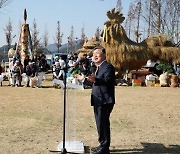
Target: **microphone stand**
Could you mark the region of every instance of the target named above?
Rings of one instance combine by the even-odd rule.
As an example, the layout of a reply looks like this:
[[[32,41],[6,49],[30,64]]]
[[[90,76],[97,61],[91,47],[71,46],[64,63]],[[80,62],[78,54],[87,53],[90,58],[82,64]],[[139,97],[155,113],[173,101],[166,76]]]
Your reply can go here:
[[[68,69],[67,62],[66,63],[64,70],[63,68],[64,72],[64,79],[63,77],[64,83],[64,100],[63,105],[64,103],[63,117],[63,146],[61,152],[61,154],[66,154],[67,152],[66,148],[65,147],[65,141],[66,133],[65,135],[66,121],[66,89],[67,91],[66,82],[67,84],[66,78],[67,80],[66,74]]]
[[[67,152],[65,145],[65,140],[66,142],[65,136],[66,138],[66,131],[65,133],[66,127],[66,96],[67,84],[67,80],[66,82],[67,77],[66,74],[68,70],[70,67],[68,67],[67,62],[66,60],[65,64],[65,68],[64,68],[60,70],[64,70],[64,79],[63,77],[64,85],[64,99],[63,103],[64,107],[63,112],[63,145],[61,151],[48,150],[51,152],[57,152],[63,154],[71,153],[72,152]],[[73,154],[79,154],[74,152],[73,152]]]

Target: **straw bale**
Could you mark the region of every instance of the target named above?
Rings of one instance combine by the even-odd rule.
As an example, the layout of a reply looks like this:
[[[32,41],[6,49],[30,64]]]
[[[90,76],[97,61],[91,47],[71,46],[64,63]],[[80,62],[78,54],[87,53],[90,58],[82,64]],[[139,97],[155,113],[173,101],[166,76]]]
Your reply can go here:
[[[83,48],[80,49],[76,52],[81,55],[85,53],[90,56],[92,56],[92,49],[95,48],[95,47],[100,45],[100,40],[96,37],[95,36],[93,37],[88,41],[87,41],[84,43]]]
[[[88,49],[82,48],[77,51],[77,52],[80,57],[82,57],[83,54],[87,54],[88,56],[92,56],[92,49]]]
[[[109,44],[102,42],[102,47],[103,45],[106,49],[106,53],[107,61],[108,61],[113,64],[117,72],[123,72],[127,69],[130,70],[134,69],[138,69],[145,65],[148,58],[147,52],[143,51],[146,49],[144,47],[140,46],[130,45],[124,42],[125,43],[118,44],[117,42],[113,44]]]
[[[150,47],[159,46],[164,46],[167,39],[166,35],[156,35],[158,36],[153,36],[149,37],[143,41],[147,43],[146,44]]]
[[[93,37],[88,41],[87,41],[83,44],[83,48],[88,49],[92,49],[97,46],[100,45],[100,40],[95,36]]]
[[[157,47],[149,48],[148,51],[150,56],[152,60],[161,60],[171,62],[175,61],[179,61],[180,57],[180,48],[176,47],[167,47],[163,46],[165,47]]]

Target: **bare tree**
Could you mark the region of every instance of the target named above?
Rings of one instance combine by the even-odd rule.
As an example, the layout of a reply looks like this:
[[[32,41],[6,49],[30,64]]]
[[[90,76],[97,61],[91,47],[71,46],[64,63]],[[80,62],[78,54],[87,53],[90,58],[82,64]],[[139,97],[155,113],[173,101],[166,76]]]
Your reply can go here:
[[[73,48],[72,50],[74,39],[74,28],[75,27],[71,26],[71,32],[69,37],[68,38],[68,47],[69,51],[68,51],[71,55],[73,52]]]
[[[152,11],[153,7],[152,6],[152,1],[150,0],[145,0],[144,7],[144,9],[147,11],[143,14],[145,14],[143,17],[148,24],[148,27],[147,32],[149,33],[147,33],[149,37],[151,34],[151,22],[153,18]]]
[[[143,5],[143,17],[148,24],[148,35],[159,34],[166,33],[172,41],[174,41],[178,42],[179,38],[179,33],[180,7],[180,1],[178,0],[147,0],[143,3],[146,5]]]
[[[5,33],[6,37],[6,41],[8,46],[8,51],[10,49],[12,41],[12,24],[10,18],[9,21],[7,25],[6,24],[6,28],[4,28]]]
[[[137,44],[139,42],[139,38],[141,34],[140,34],[139,30],[140,22],[141,12],[142,14],[141,0],[138,0],[135,8],[135,12],[134,12],[136,20],[137,20],[137,26],[135,32],[136,40]]]
[[[100,37],[100,31],[99,26],[96,30],[95,36],[99,41]]]
[[[60,49],[62,42],[63,33],[61,33],[60,22],[59,20],[57,23],[57,28],[55,41],[58,49],[58,52],[60,52]]]
[[[0,0],[0,9],[1,9],[5,7],[10,3],[13,1],[11,0]]]
[[[86,39],[85,33],[85,29],[83,25],[83,28],[81,30],[81,45],[83,45]]]
[[[175,42],[178,42],[179,40],[179,34],[178,36],[179,31],[179,27],[180,13],[180,1],[178,0],[167,0],[167,2],[165,6],[165,9],[163,9],[167,12],[164,12],[162,20],[162,26],[164,31],[168,34],[169,38],[170,39]]]
[[[35,19],[34,18],[33,25],[33,26],[31,30],[32,36],[32,45],[34,50],[34,54],[38,54],[38,50],[40,46],[40,38],[38,38],[39,32],[37,28],[37,24]]]
[[[122,5],[122,1],[121,0],[117,0],[116,9],[121,12],[122,12],[122,8],[123,10]]]
[[[165,10],[166,1],[168,0],[151,0],[151,2],[148,1],[149,5],[146,6],[149,8],[145,8],[144,11],[145,13],[148,9],[149,11],[149,15],[144,17],[147,22],[148,20],[149,26],[151,26],[151,34],[159,34],[163,32],[164,32],[164,27],[162,21],[163,18],[167,11],[168,10]]]
[[[143,5],[142,3],[143,10],[143,14],[142,12],[143,16],[142,14],[144,21],[148,24],[147,33],[148,31],[148,36],[153,35],[158,33],[157,23],[159,23],[158,26],[159,24],[159,28],[160,26],[160,21],[157,20],[161,19],[157,16],[161,15],[157,12],[159,12],[158,9],[159,11],[158,6],[158,4],[156,0],[145,0],[144,3]]]
[[[135,5],[132,3],[130,3],[128,14],[128,16],[126,20],[126,25],[128,28],[128,33],[130,39],[132,28],[132,23],[135,18],[135,12],[134,14],[135,10]]]
[[[160,35],[161,31],[162,22],[161,18],[162,14],[161,15],[162,11],[162,0],[153,0],[153,9],[154,7],[153,11],[155,11],[153,13],[157,16],[154,16],[155,18],[154,26],[155,25],[154,27],[156,28],[157,33],[159,33]]]
[[[49,34],[47,29],[47,25],[46,24],[45,29],[43,36],[43,41],[44,49],[46,50],[48,43],[49,35],[48,37]]]

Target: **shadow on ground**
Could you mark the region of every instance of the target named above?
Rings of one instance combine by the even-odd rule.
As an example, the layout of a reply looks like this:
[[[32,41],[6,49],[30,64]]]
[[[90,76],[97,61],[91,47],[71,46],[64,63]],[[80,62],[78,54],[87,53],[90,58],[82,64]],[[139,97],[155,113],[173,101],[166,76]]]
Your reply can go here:
[[[180,145],[170,145],[167,147],[166,148],[163,144],[159,143],[141,143],[143,147],[144,148],[124,149],[119,148],[111,149],[110,152],[112,154],[139,154],[143,153],[154,154],[180,154]],[[86,146],[85,149],[85,153],[88,154],[90,153],[90,147]]]

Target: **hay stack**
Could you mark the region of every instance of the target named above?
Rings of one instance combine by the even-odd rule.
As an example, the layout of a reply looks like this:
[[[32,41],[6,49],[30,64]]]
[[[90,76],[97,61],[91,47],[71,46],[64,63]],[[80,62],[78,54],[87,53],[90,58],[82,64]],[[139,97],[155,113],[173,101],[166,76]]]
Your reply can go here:
[[[83,48],[79,49],[77,52],[79,55],[80,58],[83,54],[86,54],[90,56],[92,56],[92,49],[95,48],[95,47],[100,45],[100,41],[97,37],[93,37],[88,41],[89,40],[85,41],[84,45],[83,43]]]
[[[143,47],[136,45],[134,45],[128,44],[124,42],[120,44],[116,43],[115,43],[112,45],[108,45],[102,42],[102,47],[103,45],[106,49],[106,53],[107,61],[108,61],[113,64],[116,69],[116,71],[121,72],[123,72],[128,69],[129,70],[138,69],[145,65],[148,59],[147,56],[148,58],[147,52],[144,51],[147,50]]]
[[[145,43],[147,45],[147,49],[149,56],[153,61],[160,60],[171,62],[176,61],[176,62],[180,61],[180,48],[176,47],[172,47],[175,45],[172,42],[167,40],[167,36],[162,34],[162,35],[155,36],[151,37],[149,37],[142,42]]]
[[[174,47],[159,47],[161,46],[158,47],[148,48],[148,51],[151,58],[151,60],[155,61],[158,60],[166,61],[172,63],[173,61],[177,62],[180,61],[180,48]]]

